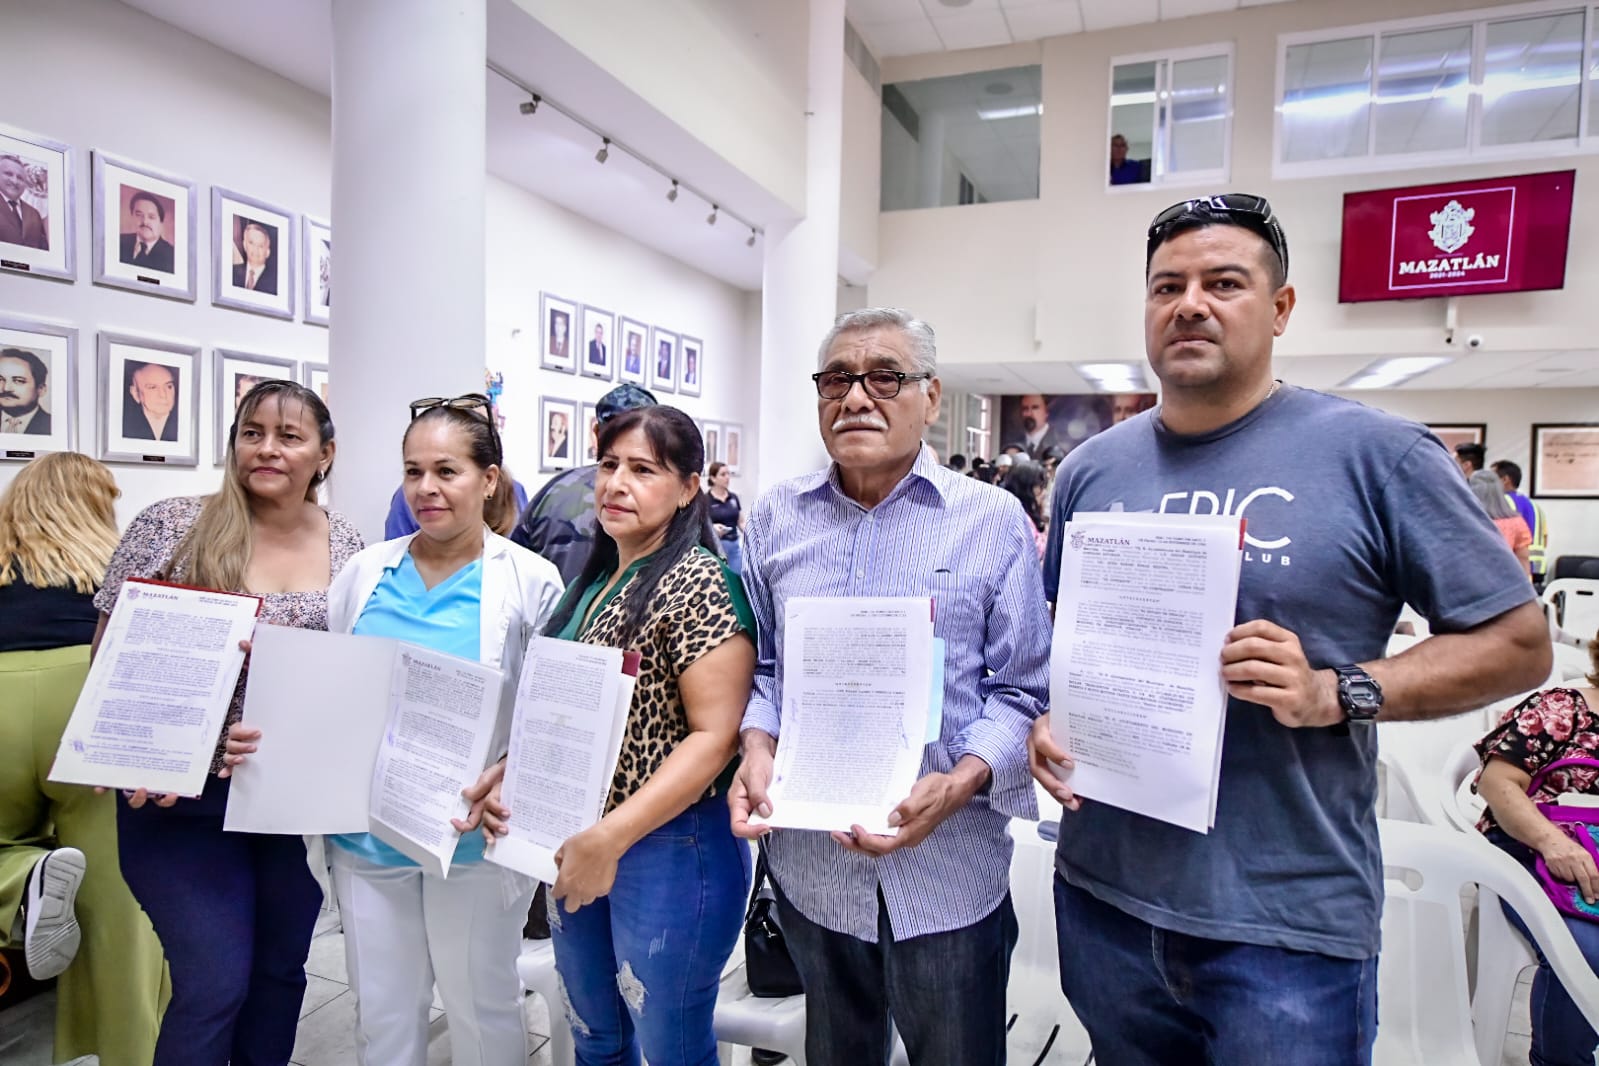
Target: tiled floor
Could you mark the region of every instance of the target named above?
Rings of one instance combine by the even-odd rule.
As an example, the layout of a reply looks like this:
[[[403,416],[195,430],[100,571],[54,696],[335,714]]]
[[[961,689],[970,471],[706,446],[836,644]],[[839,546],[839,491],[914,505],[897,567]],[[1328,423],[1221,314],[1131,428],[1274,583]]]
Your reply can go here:
[[[342,935],[337,928],[337,914],[327,911],[322,919],[307,962],[308,985],[292,1061],[298,1066],[349,1066],[354,1063],[354,997],[347,987]],[[52,991],[0,1014],[0,1066],[52,1066],[50,1051],[54,996]],[[1530,972],[1520,985],[1503,1062],[1505,1066],[1524,1066],[1528,1063],[1529,1029],[1526,1001]],[[525,999],[531,1065],[552,1066],[547,1037],[550,1021],[545,1004],[535,995]],[[1041,1023],[1030,1027],[1024,1015],[1011,1032],[1011,1062],[1032,1064],[1039,1048],[1049,1039],[1049,1026]],[[1060,1033],[1039,1066],[1081,1066],[1083,1059],[1081,1034]],[[430,1027],[428,1066],[446,1066],[451,1060],[445,1017],[436,1000]],[[748,1066],[748,1050],[736,1049],[728,1066]]]

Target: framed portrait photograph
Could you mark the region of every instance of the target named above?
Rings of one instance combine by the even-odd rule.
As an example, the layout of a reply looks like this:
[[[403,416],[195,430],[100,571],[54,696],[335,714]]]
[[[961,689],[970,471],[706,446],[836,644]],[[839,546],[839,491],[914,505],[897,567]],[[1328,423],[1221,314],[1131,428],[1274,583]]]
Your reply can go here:
[[[607,381],[614,379],[616,361],[614,357],[615,339],[615,315],[600,308],[584,305],[582,312],[582,348],[581,375]]]
[[[75,192],[72,151],[68,145],[0,125],[0,269],[55,279],[75,280]]]
[[[1599,422],[1591,423],[1535,424],[1531,426],[1531,497],[1578,499],[1599,499]]]
[[[590,465],[598,462],[597,445],[597,412],[595,403],[583,402],[581,406],[581,438],[583,450],[582,465]]]
[[[257,355],[218,348],[213,351],[213,373],[215,440],[215,462],[221,465],[225,456],[228,439],[238,405],[249,391],[264,380],[297,381],[296,362],[291,359]]]
[[[191,466],[198,464],[200,351],[198,347],[103,332],[98,335],[99,393],[97,399],[98,457],[105,461]]]
[[[620,317],[618,321],[618,346],[620,350],[620,358],[617,375],[619,381],[643,386],[646,382],[647,374],[645,361],[648,344],[648,328],[642,323],[626,317]]]
[[[302,275],[304,287],[303,300],[303,320],[310,324],[326,326],[330,320],[331,294],[331,229],[328,223],[308,217],[303,217],[302,247],[303,251]]]
[[[701,427],[704,440],[705,458],[705,465],[708,471],[710,464],[721,460],[720,452],[722,436],[722,423],[707,420],[701,423]]]
[[[576,455],[583,446],[576,438],[575,432],[578,421],[578,404],[573,401],[544,396],[540,401],[540,471],[546,472],[570,469],[577,464]]]
[[[196,185],[188,180],[117,160],[97,150],[92,155],[93,196],[94,282],[191,302],[196,299]]]
[[[722,441],[721,445],[722,449],[719,459],[728,466],[732,474],[736,476],[741,473],[742,451],[742,425],[729,423],[723,425]]]
[[[1485,445],[1487,425],[1480,423],[1451,423],[1447,424],[1427,424],[1427,428],[1441,441],[1449,452],[1453,454],[1455,447],[1462,444],[1472,444]]]
[[[675,333],[656,327],[652,331],[651,341],[648,351],[648,364],[650,372],[650,389],[658,393],[676,391],[676,370],[678,359],[678,337]]]
[[[678,394],[693,397],[700,397],[702,393],[703,355],[703,343],[698,339],[684,335],[680,337],[679,358],[679,369],[676,387]]]
[[[303,362],[301,366],[301,383],[315,391],[325,404],[329,404],[328,388],[329,376],[329,368],[327,363]]]
[[[0,459],[25,462],[46,453],[77,449],[76,405],[76,372],[77,330],[69,327],[0,315]]]
[[[541,324],[539,337],[540,365],[543,369],[572,373],[577,369],[577,342],[575,333],[579,320],[579,305],[551,293],[540,292]]]
[[[212,252],[214,264],[213,305],[293,320],[295,300],[294,271],[297,218],[293,214],[242,195],[212,187]]]

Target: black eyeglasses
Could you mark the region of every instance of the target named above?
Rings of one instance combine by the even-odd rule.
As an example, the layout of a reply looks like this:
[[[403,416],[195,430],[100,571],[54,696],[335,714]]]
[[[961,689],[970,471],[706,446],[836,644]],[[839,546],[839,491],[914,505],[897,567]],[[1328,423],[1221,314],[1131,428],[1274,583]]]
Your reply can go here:
[[[819,398],[837,400],[845,398],[856,383],[861,383],[869,398],[887,400],[898,396],[905,382],[931,379],[934,375],[930,373],[908,373],[885,369],[875,369],[859,374],[836,371],[825,371],[812,374]]]
[[[409,406],[413,421],[422,414],[431,409],[442,407],[478,414],[493,427],[492,403],[485,394],[471,393],[451,398],[439,397],[424,398],[412,401]]]
[[[1285,234],[1268,201],[1262,197],[1238,192],[1187,200],[1172,205],[1158,214],[1149,226],[1146,248],[1146,267],[1152,259],[1155,250],[1171,236],[1174,229],[1197,222],[1218,221],[1238,225],[1255,233],[1268,243],[1278,258],[1285,278],[1288,271],[1289,258]]]

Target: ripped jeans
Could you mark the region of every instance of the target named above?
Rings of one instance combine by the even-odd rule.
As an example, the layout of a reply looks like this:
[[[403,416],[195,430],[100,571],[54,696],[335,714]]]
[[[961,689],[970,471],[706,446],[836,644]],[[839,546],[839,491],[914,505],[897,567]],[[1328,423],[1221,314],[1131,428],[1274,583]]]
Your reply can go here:
[[[551,898],[550,924],[567,1021],[572,1028],[578,1066],[639,1066],[641,1054],[654,1066],[714,1066],[718,1060],[712,1022],[721,972],[741,930],[752,868],[748,846],[731,834],[725,798],[704,799],[633,846],[621,858],[612,892],[572,915]]]

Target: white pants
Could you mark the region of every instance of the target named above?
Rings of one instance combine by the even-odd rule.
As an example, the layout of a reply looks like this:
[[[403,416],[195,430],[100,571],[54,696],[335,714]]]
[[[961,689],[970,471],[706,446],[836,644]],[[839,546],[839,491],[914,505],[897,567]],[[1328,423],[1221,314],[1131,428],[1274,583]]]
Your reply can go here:
[[[503,867],[487,862],[453,865],[447,880],[424,874],[417,867],[383,867],[335,845],[330,847],[334,885],[343,925],[349,982],[357,1002],[356,1045],[361,1066],[426,1066],[429,1019],[435,978],[447,1020],[453,1066],[525,1066],[529,1055],[516,962],[535,885],[531,883],[507,908]]]

